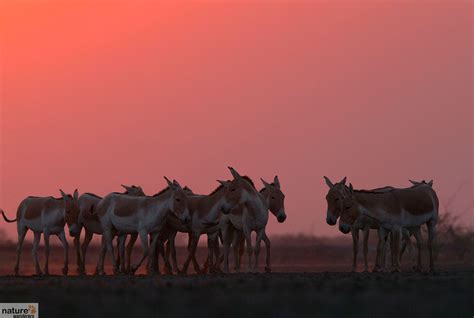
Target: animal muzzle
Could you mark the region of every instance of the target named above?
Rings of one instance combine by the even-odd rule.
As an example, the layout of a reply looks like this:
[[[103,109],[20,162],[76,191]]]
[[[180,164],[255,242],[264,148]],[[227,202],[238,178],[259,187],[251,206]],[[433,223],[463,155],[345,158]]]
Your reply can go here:
[[[346,234],[350,232],[351,228],[349,225],[342,223],[340,223],[339,226],[339,230],[344,234]]]
[[[285,221],[287,217],[285,212],[284,211],[280,211],[277,216],[277,221],[280,223],[286,222]]]
[[[226,215],[227,215],[231,212],[232,208],[227,204],[224,204],[221,208],[221,212]]]
[[[181,217],[181,221],[186,224],[190,222],[191,220],[190,214],[188,210],[184,212]]]
[[[337,222],[337,218],[333,215],[328,213],[326,220],[327,224],[332,226],[336,224]]]
[[[79,233],[78,228],[76,224],[72,224],[74,225],[69,226],[69,235],[72,237],[74,237],[78,235]]]

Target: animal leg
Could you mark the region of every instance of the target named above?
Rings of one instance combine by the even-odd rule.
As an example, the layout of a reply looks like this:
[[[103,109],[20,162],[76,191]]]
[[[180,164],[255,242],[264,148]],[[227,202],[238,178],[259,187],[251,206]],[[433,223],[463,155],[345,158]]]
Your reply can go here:
[[[397,229],[392,229],[391,244],[392,265],[392,272],[399,272],[400,270],[399,256],[400,254],[400,245],[401,229],[399,228],[395,228]]]
[[[229,256],[231,243],[232,243],[234,229],[228,224],[227,223],[225,227],[222,231],[223,243],[223,254],[224,258],[223,265],[223,269],[224,273],[229,273]]]
[[[35,263],[35,269],[36,275],[42,275],[42,273],[40,267],[38,258],[37,251],[41,236],[41,233],[39,232],[34,232],[34,240],[32,249],[32,253]]]
[[[132,276],[141,265],[145,259],[149,254],[148,234],[146,231],[143,231],[139,233],[141,243],[143,251],[143,254],[139,262],[134,266],[132,266],[131,271]]]
[[[159,273],[159,269],[157,272],[156,270],[159,264],[158,263],[158,256],[156,252],[157,250],[157,245],[161,245],[160,246],[161,253],[163,250],[162,246],[162,242],[158,242],[158,234],[156,233],[151,235],[151,243],[149,256],[148,260],[147,273],[149,275],[154,275],[155,273]]]
[[[132,251],[135,243],[138,237],[138,234],[136,233],[132,233],[134,234],[130,234],[130,238],[126,248],[126,271],[127,273],[130,272],[131,268],[131,263]]]
[[[189,266],[189,264],[193,258],[194,258],[197,246],[199,240],[200,234],[194,234],[190,237],[189,248],[189,253],[187,258],[183,266],[183,273],[186,274]]]
[[[86,255],[89,244],[92,239],[93,235],[93,232],[86,229],[85,231],[85,235],[83,243],[81,247],[82,253],[82,260],[81,269],[82,273],[86,274],[85,263],[86,265]]]
[[[74,248],[76,252],[76,256],[77,270],[76,270],[79,275],[84,275],[82,263],[82,255],[80,243],[80,237],[82,230],[82,226],[80,226],[78,232],[74,238],[73,242],[74,244]]]
[[[19,274],[19,270],[20,258],[22,247],[24,240],[25,237],[28,230],[28,228],[26,227],[22,227],[18,226],[17,231],[18,229],[18,237],[17,250],[16,263],[14,268],[14,272],[17,277]]]
[[[252,256],[253,252],[251,238],[251,232],[247,230],[245,231],[244,229],[244,233],[246,244],[247,244],[246,248],[248,257],[248,271],[251,271],[252,269]]]
[[[434,271],[435,270],[434,263],[434,247],[436,232],[436,222],[435,220],[431,220],[427,222],[428,230],[428,243],[429,257],[429,261],[430,271]]]
[[[255,260],[253,269],[257,272],[258,271],[259,261],[259,256],[261,244],[262,239],[264,234],[265,234],[264,229],[260,229],[257,233],[256,237],[256,241],[254,251]]]
[[[118,257],[120,264],[120,273],[126,273],[125,260],[125,247],[126,235],[124,234],[119,234],[118,237],[117,241],[119,257]]]
[[[363,236],[364,236],[363,241],[363,247],[364,265],[364,271],[367,272],[368,272],[368,262],[367,258],[368,254],[368,243],[370,231],[370,227],[366,227],[365,229],[364,227]]]
[[[422,269],[422,263],[421,258],[422,260],[423,241],[420,227],[417,227],[413,229],[413,234],[415,237],[416,242],[418,251],[417,252],[417,264],[415,267],[415,271],[421,271]]]
[[[264,232],[263,241],[265,242],[266,248],[266,261],[265,272],[270,273],[271,271],[271,243],[267,235],[266,236],[266,232]]]
[[[112,232],[110,228],[108,228],[103,230],[103,235],[105,242],[106,252],[110,253],[112,265],[113,265],[113,271],[115,275],[118,271],[117,260],[115,256],[115,252],[113,246],[113,237]],[[102,265],[103,267],[103,262]]]
[[[376,262],[373,272],[377,272],[381,270],[384,256],[384,247],[385,243],[386,231],[385,229],[381,227],[378,231],[378,236],[379,236],[377,245],[377,249]]]
[[[105,273],[104,268],[104,264],[106,253],[106,241],[104,235],[102,235],[101,242],[101,246],[99,254],[99,261],[96,267],[96,275],[104,275]]]
[[[359,235],[359,230],[357,229],[352,228],[351,231],[353,242],[353,255],[352,272],[356,272],[357,268],[357,258],[359,246],[358,247]]]
[[[68,274],[68,256],[69,246],[67,240],[65,236],[64,230],[58,234],[58,238],[59,238],[63,246],[64,250],[64,265],[62,271],[63,275],[67,276]]]
[[[167,243],[167,252],[168,254],[171,253],[171,261],[173,269],[175,273],[180,273],[180,268],[179,270],[177,262],[176,251],[175,240],[177,232],[175,232],[170,235],[170,236]]]
[[[44,232],[44,236],[45,252],[45,262],[44,269],[43,271],[45,275],[49,275],[49,252],[50,254],[49,238],[50,234],[48,232]]]

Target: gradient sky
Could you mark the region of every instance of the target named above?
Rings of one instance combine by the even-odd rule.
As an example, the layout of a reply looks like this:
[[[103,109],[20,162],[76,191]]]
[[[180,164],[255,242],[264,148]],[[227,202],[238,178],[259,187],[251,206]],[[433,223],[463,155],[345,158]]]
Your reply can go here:
[[[46,1],[2,0],[0,5],[1,129],[0,205],[12,218],[20,201],[28,195],[59,195],[58,189],[104,194],[119,190],[120,183],[141,185],[151,195],[165,186],[163,175],[176,179],[200,193],[207,193],[217,186],[215,179],[230,178],[226,166],[232,165],[261,185],[259,177],[270,180],[278,173],[286,198],[287,221],[280,225],[272,217],[268,229],[270,233],[303,233],[319,235],[343,235],[335,228],[325,224],[327,188],[322,175],[338,180],[346,175],[356,189],[389,185],[404,187],[409,185],[407,179],[433,179],[443,205],[458,192],[450,206],[459,214],[473,203],[473,132],[472,1],[466,1],[370,1],[299,2],[295,1],[202,1],[187,2],[129,1]],[[11,238],[16,238],[16,226],[1,222]],[[473,225],[473,214],[471,209],[462,215],[466,223]]]

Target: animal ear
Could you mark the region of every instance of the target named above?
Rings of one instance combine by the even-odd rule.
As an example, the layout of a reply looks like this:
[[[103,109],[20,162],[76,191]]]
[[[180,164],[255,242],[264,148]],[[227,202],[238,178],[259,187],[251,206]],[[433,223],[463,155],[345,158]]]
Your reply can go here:
[[[68,198],[67,197],[67,194],[62,191],[64,190],[60,189],[60,192],[64,199]]]
[[[433,186],[433,179],[429,181],[428,184],[429,186]]]
[[[168,186],[171,188],[173,188],[173,184],[165,175],[164,178],[167,182]]]
[[[417,185],[418,183],[415,181],[409,179],[409,182],[413,184],[413,185]]]
[[[347,184],[346,183],[347,177],[344,177],[339,183],[343,185]]]
[[[232,167],[229,166],[228,169],[229,169],[231,173],[235,180],[236,179],[240,179],[242,178],[240,174]]]
[[[129,187],[125,185],[121,184],[122,187],[127,191],[129,191]]]
[[[227,185],[227,181],[217,180],[217,182],[219,182],[222,186],[226,187]]]
[[[272,185],[268,183],[262,178],[260,178],[265,187],[266,188],[270,188],[271,186]]]
[[[176,189],[182,190],[182,188],[180,184],[175,180],[173,180],[173,185],[175,186],[175,190]]]
[[[350,194],[352,195],[354,191],[353,188],[352,183],[350,183],[349,188]]]
[[[280,184],[278,176],[276,175],[274,178],[274,182],[273,182],[275,186],[279,189],[280,189]]]
[[[334,185],[328,177],[324,176],[325,181],[329,188],[333,188],[334,186]]]
[[[79,190],[75,189],[74,194],[74,200],[77,201],[79,196],[78,191]]]

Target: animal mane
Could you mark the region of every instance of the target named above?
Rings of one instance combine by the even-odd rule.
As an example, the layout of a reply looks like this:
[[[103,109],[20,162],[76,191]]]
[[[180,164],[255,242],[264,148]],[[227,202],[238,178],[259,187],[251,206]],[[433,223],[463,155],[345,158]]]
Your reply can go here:
[[[155,197],[156,197],[162,194],[168,190],[169,190],[169,186],[163,189],[157,193],[152,196]]]
[[[242,178],[246,181],[256,190],[255,185],[251,178],[247,176],[242,176]],[[223,186],[222,184],[218,184],[220,185],[212,191],[209,195],[213,195],[214,194],[220,190],[221,190]],[[227,180],[227,182],[229,182],[232,180]]]
[[[265,186],[258,192],[263,193],[267,188]],[[275,185],[273,182],[269,185],[274,186],[275,186]]]
[[[84,193],[84,194],[92,196],[97,198],[101,199],[103,198],[93,193],[86,192],[88,193]]]

